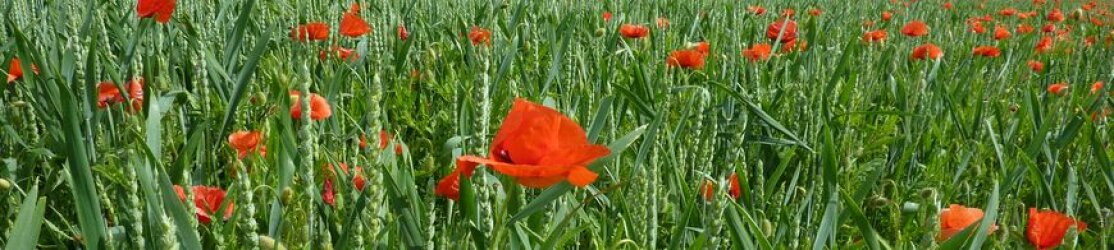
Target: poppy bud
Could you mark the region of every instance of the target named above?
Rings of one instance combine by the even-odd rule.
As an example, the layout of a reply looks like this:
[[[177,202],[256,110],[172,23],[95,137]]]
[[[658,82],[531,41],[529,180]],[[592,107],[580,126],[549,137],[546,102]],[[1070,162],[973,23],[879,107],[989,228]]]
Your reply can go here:
[[[268,236],[264,235],[260,235],[258,236],[259,240],[259,244],[261,249],[268,250],[286,250],[286,249],[283,245],[279,244],[272,238]]]
[[[918,211],[919,209],[919,205],[918,203],[910,202],[904,202],[902,206],[902,212],[907,213],[914,213]]]
[[[1019,110],[1019,106],[1016,104],[1011,104],[1009,107],[1010,112],[1017,112]]]
[[[597,37],[602,37],[606,32],[607,31],[603,28],[599,28],[594,32],[594,36]]]
[[[925,188],[921,190],[920,189],[919,195],[924,199],[934,199],[934,198],[936,195],[936,190],[933,188]]]
[[[878,195],[876,195],[869,199],[869,206],[873,208],[881,208],[889,204],[890,201],[886,198]]]
[[[290,205],[292,202],[294,194],[293,190],[289,187],[287,187],[283,189],[282,197],[282,201],[284,205]]]
[[[761,223],[762,228],[763,232],[766,236],[772,236],[774,232],[774,228],[770,220],[766,219],[763,219]]]
[[[5,179],[0,179],[0,191],[3,191],[7,190],[11,187],[11,183]]]

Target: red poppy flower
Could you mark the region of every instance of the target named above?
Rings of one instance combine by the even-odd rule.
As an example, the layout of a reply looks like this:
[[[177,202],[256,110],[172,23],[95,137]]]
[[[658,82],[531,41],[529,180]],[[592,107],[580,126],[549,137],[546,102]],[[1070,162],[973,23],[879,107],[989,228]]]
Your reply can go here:
[[[766,60],[770,57],[772,49],[771,45],[763,43],[753,45],[751,48],[743,50],[742,54],[750,61]]]
[[[786,43],[794,41],[798,38],[797,23],[791,20],[780,19],[769,25],[768,25],[766,34],[767,38],[773,41],[777,42]]]
[[[168,23],[176,5],[176,0],[139,0],[137,6],[137,14],[139,18],[155,18],[156,21],[160,23]]]
[[[1047,24],[1041,28],[1041,31],[1045,33],[1051,33],[1057,31],[1057,29],[1055,25],[1053,24]]]
[[[262,136],[261,132],[253,131],[238,131],[228,135],[228,142],[231,147],[238,152],[238,157],[241,159],[245,157],[250,153],[258,149]]]
[[[368,23],[359,16],[360,9],[359,4],[353,3],[349,11],[343,14],[340,24],[340,28],[339,33],[342,35],[355,38],[370,33],[372,30]]]
[[[10,64],[7,77],[7,83],[11,84],[18,80],[23,78],[24,74],[20,60],[17,58],[12,58]],[[38,74],[39,70],[36,65],[32,65],[32,71]]]
[[[1028,241],[1039,249],[1051,249],[1061,244],[1066,233],[1071,227],[1075,226],[1077,231],[1085,231],[1088,226],[1084,223],[1060,213],[1053,211],[1039,211],[1035,208],[1030,208],[1026,234]]]
[[[702,186],[701,192],[705,200],[706,201],[711,202],[714,198],[716,185],[713,182],[705,180]],[[729,195],[734,199],[738,199],[740,195],[741,191],[739,181],[737,175],[733,173],[729,178],[730,184]]]
[[[884,30],[875,30],[873,31],[869,31],[864,34],[862,38],[863,41],[868,43],[872,43],[883,42],[887,37],[888,33]]]
[[[891,20],[893,14],[889,11],[883,11],[882,15],[881,16],[882,20],[887,22]]]
[[[491,37],[492,33],[488,30],[477,26],[473,26],[468,34],[469,39],[473,45],[483,44],[490,45],[491,43]]]
[[[1045,66],[1043,62],[1038,61],[1034,60],[1029,60],[1027,63],[1028,67],[1034,72],[1038,72],[1036,73],[1042,72]]]
[[[1011,8],[1007,8],[999,11],[999,14],[1002,16],[1012,16],[1016,14],[1017,13],[1017,9]]]
[[[1065,17],[1059,9],[1054,9],[1047,15],[1046,19],[1049,21],[1054,22],[1060,22],[1065,20]]]
[[[973,49],[973,55],[984,57],[997,57],[1001,55],[1000,49],[994,46],[978,46]]]
[[[702,53],[706,55],[711,53],[710,52],[710,45],[707,41],[703,41],[695,44],[696,45],[691,46],[691,49],[693,49]]]
[[[366,137],[366,136],[361,134],[359,137],[359,140],[358,145],[360,149],[366,149],[368,145],[368,143]]]
[[[1100,27],[1104,26],[1104,22],[1102,19],[1094,17],[1093,17],[1089,19],[1090,23],[1095,26]]]
[[[645,37],[649,35],[649,29],[642,25],[624,24],[619,27],[619,32],[622,36],[626,38],[637,39]]]
[[[602,18],[604,22],[610,22],[610,21],[612,18],[612,13],[610,12],[605,12],[602,14]]]
[[[926,23],[918,20],[915,20],[908,23],[902,28],[901,32],[905,35],[911,37],[918,37],[926,35],[929,33],[929,28]]]
[[[329,33],[329,28],[327,24],[320,22],[313,22],[297,26],[291,29],[291,38],[296,41],[302,42],[311,41],[322,41],[328,39]]]
[[[791,8],[787,8],[783,10],[781,16],[787,18],[791,18],[795,16],[795,9]]]
[[[981,34],[986,33],[986,28],[983,26],[981,21],[971,21],[973,22],[969,22],[970,27],[969,30],[970,31],[977,34]]]
[[[1032,26],[1027,24],[1019,24],[1016,30],[1019,33],[1025,34],[1032,33],[1034,30],[1035,32],[1035,27]]]
[[[995,28],[994,35],[994,39],[997,40],[1001,40],[1009,38],[1012,34],[1005,28],[1001,26],[996,26]]]
[[[400,24],[397,28],[397,35],[399,39],[400,40],[405,41],[409,38],[410,34],[405,26]]]
[[[814,8],[808,10],[808,14],[811,16],[819,16],[822,14],[822,10]]]
[[[338,58],[342,60],[353,61],[357,60],[359,57],[353,49],[349,49],[337,46],[338,47],[333,47],[331,52],[329,51],[323,50],[319,53],[319,57],[321,60],[325,60],[330,57],[334,57]]]
[[[1096,94],[1103,90],[1104,88],[1104,82],[1098,81],[1094,83],[1093,83],[1091,87],[1090,92],[1092,94]]]
[[[1066,83],[1060,82],[1062,83],[1057,83],[1049,85],[1047,91],[1055,95],[1065,95],[1067,94],[1066,90],[1067,90],[1071,87]]]
[[[782,53],[790,53],[794,51],[803,51],[807,49],[808,45],[807,41],[801,40],[794,40],[784,44],[780,49]]]
[[[943,54],[942,49],[931,43],[927,43],[914,48],[910,57],[915,60],[919,60],[930,59],[934,60],[940,58]]]
[[[1047,52],[1051,50],[1053,46],[1053,42],[1052,37],[1046,36],[1041,38],[1036,45],[1034,49],[1038,53],[1042,53]]]
[[[669,67],[680,67],[690,69],[701,69],[704,67],[706,54],[700,51],[693,49],[685,49],[683,50],[678,50],[673,52],[667,57],[666,62]]]
[[[948,2],[944,2],[943,4],[943,8],[946,10],[951,10],[955,7],[954,6],[950,1]]]
[[[381,130],[379,134],[379,149],[382,150],[386,150],[389,144],[390,140],[392,136],[385,130]],[[394,149],[395,155],[402,154],[403,150],[403,148],[401,144],[396,144]]]
[[[98,91],[98,108],[103,109],[116,103],[125,103],[125,98],[113,82],[102,82],[97,85]],[[132,101],[128,111],[134,113],[142,109],[144,97],[143,87],[144,83],[143,78],[137,78],[124,85],[124,87],[128,92],[128,97]]]
[[[310,93],[310,118],[315,121],[322,120],[328,118],[332,115],[331,106],[325,98],[315,93]],[[299,91],[292,90],[288,92],[291,99],[292,105],[290,112],[292,119],[296,120],[300,120],[302,116],[301,95]]]
[[[762,15],[766,13],[766,9],[760,6],[750,5],[752,6],[748,6],[747,8],[749,12],[755,15]]]
[[[970,208],[955,204],[951,204],[948,208],[942,210],[940,214],[940,226],[941,230],[936,239],[939,241],[943,241],[948,239],[972,225],[982,220],[984,213],[980,208]],[[992,233],[997,230],[997,225],[993,225],[988,233]]]
[[[335,193],[333,185],[332,180],[326,178],[323,182],[322,194],[321,195],[322,201],[328,205],[335,206]]]
[[[610,154],[610,150],[604,146],[592,144],[588,141],[583,129],[572,120],[553,109],[521,99],[517,99],[503,122],[491,145],[490,155],[486,158],[470,155],[457,158],[458,169],[440,181],[435,194],[453,199],[459,198],[459,175],[470,176],[477,165],[482,164],[495,171],[512,177],[521,185],[533,188],[544,188],[565,180],[576,186],[583,187],[595,181],[598,175],[590,170],[586,166],[597,159]]]
[[[199,222],[206,225],[212,223],[211,215],[217,213],[226,196],[226,192],[220,188],[205,186],[193,186],[191,189],[193,196],[195,211]],[[234,204],[230,201],[227,206],[223,208],[223,219],[228,220],[231,216],[234,209]],[[176,184],[174,188],[177,195],[182,202],[186,202],[186,196],[182,187]]]
[[[339,168],[344,173],[347,175],[352,175],[352,180],[353,185],[358,191],[362,191],[366,186],[366,181],[363,176],[363,172],[362,167],[357,166],[352,169],[352,172],[349,171],[349,166],[345,163],[338,163],[335,167]],[[337,176],[333,164],[326,164],[324,167],[324,177],[326,181],[333,180]]]

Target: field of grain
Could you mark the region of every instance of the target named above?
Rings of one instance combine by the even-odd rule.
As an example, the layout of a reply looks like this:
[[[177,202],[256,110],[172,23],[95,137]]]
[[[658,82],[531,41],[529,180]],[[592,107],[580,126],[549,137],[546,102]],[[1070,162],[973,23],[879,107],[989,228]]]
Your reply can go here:
[[[1114,97],[1114,3],[1100,0],[877,0],[850,1],[706,0],[693,1],[587,0],[433,0],[335,1],[313,0],[13,0],[0,3],[0,71],[9,77],[0,92],[0,245],[4,249],[1058,249],[1113,249],[1114,239]]]

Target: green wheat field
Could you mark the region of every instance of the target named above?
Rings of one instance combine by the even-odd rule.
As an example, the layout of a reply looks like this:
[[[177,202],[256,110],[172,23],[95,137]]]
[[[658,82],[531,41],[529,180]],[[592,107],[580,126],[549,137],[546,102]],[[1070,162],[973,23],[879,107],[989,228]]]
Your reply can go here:
[[[1114,248],[1114,86],[1114,2],[1095,0],[696,0],[344,0],[9,0],[0,3],[0,72],[8,76],[0,92],[0,249],[1095,249]]]

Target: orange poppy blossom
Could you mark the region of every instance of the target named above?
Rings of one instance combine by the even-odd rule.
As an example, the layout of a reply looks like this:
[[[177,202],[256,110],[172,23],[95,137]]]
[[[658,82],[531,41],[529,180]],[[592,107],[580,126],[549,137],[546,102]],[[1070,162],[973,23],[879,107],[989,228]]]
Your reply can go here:
[[[666,62],[667,66],[672,67],[679,67],[689,69],[702,69],[705,64],[705,58],[707,54],[695,49],[683,49],[681,50],[674,51],[667,57]]]
[[[1098,81],[1097,81],[1093,83],[1090,89],[1090,93],[1093,94],[1097,94],[1104,89],[1104,82]]]
[[[995,28],[994,35],[994,39],[997,40],[1003,40],[1009,38],[1012,34],[1005,28],[1001,26],[996,26]]]
[[[864,34],[862,38],[863,41],[868,43],[872,43],[883,42],[887,37],[888,33],[884,30],[875,30],[873,31],[869,31]]]
[[[265,145],[263,146],[259,145],[262,138],[262,133],[255,131],[239,131],[231,133],[228,137],[228,143],[233,149],[237,151],[238,158],[242,159],[253,151],[259,150],[261,156],[265,157],[266,153]]]
[[[643,25],[628,24],[624,24],[620,26],[618,31],[624,38],[638,39],[646,37],[649,35],[649,28]]]
[[[107,81],[97,84],[98,94],[97,108],[104,109],[114,104],[125,102],[124,96],[114,83]],[[128,92],[128,97],[132,101],[127,112],[135,113],[142,109],[144,97],[143,87],[144,83],[142,78],[136,78],[124,85],[124,87]]]
[[[1057,31],[1057,27],[1053,24],[1046,24],[1048,25],[1042,26],[1041,31],[1045,33],[1050,33],[1055,32]]]
[[[701,192],[706,202],[710,202],[714,199],[716,184],[706,179],[701,187]],[[732,173],[729,178],[730,183],[729,192],[728,194],[734,199],[738,199],[741,193],[741,188],[739,182],[738,176],[736,174]]]
[[[883,11],[882,16],[881,14],[881,19],[886,22],[890,21],[892,18],[892,12],[888,11]]]
[[[381,130],[379,134],[379,145],[378,145],[380,150],[386,150],[389,145],[390,140],[392,136],[385,130]],[[394,148],[394,151],[396,155],[404,153],[403,152],[403,148],[401,144],[396,144]]]
[[[372,30],[368,23],[359,16],[360,8],[357,3],[352,3],[350,10],[344,13],[340,22],[340,26],[339,33],[342,35],[355,38],[370,33]]]
[[[602,15],[602,18],[604,22],[610,22],[610,21],[612,18],[612,13],[610,12],[605,11]]]
[[[953,3],[949,1],[948,2],[944,2],[942,7],[946,10],[952,10],[954,7]]]
[[[1034,72],[1035,72],[1039,73],[1043,71],[1045,66],[1043,62],[1038,61],[1034,60],[1029,60],[1027,63],[1028,67]]]
[[[226,191],[217,187],[201,186],[192,186],[191,191],[194,197],[193,200],[193,206],[199,222],[206,225],[210,224],[212,220],[211,215],[215,214],[221,209],[218,209],[226,197]],[[230,202],[223,208],[223,219],[226,220],[230,218],[234,209],[234,204]],[[183,188],[178,185],[174,185],[175,192],[182,202],[186,202],[186,196]]]
[[[930,59],[934,60],[942,57],[943,53],[941,49],[935,45],[931,43],[927,43],[914,48],[910,57],[915,60],[921,60]]]
[[[1086,223],[1074,219],[1058,212],[1046,210],[1044,211],[1039,211],[1035,208],[1030,208],[1026,234],[1028,241],[1039,249],[1051,249],[1061,244],[1066,232],[1073,226],[1080,232],[1085,231],[1087,227]]]
[[[400,24],[397,28],[397,32],[396,32],[399,39],[400,40],[405,41],[409,39],[410,34],[405,25]]]
[[[1065,20],[1065,17],[1062,12],[1058,9],[1054,9],[1046,16],[1046,20],[1052,22],[1060,22]]]
[[[815,16],[813,17],[819,16],[822,14],[822,10],[814,8],[808,10],[808,14],[811,16]]]
[[[434,194],[455,200],[459,198],[459,182],[460,176],[470,177],[477,166],[481,164],[495,171],[514,178],[521,185],[532,188],[544,188],[565,180],[574,186],[583,187],[595,181],[599,175],[585,167],[599,158],[611,154],[607,147],[590,143],[587,139],[584,130],[571,119],[554,109],[519,98],[515,100],[512,107],[494,138],[487,158],[471,155],[457,157],[457,169],[439,181]]]
[[[491,31],[477,26],[473,26],[467,36],[473,45],[477,45],[481,44],[490,45],[492,41],[491,40],[491,35],[492,35]]]
[[[926,35],[929,33],[929,28],[925,22],[917,20],[913,20],[906,24],[901,30],[902,34],[911,37],[918,37]]]
[[[783,10],[781,16],[783,17],[790,18],[794,16],[795,16],[795,9],[791,8],[787,8]]]
[[[1047,89],[1049,93],[1056,95],[1064,95],[1068,94],[1067,90],[1071,87],[1067,83],[1061,82],[1049,85]]]
[[[327,163],[324,167],[325,178],[322,184],[323,184],[321,196],[323,202],[331,206],[335,206],[335,189],[333,182],[336,175],[333,165]],[[353,169],[354,173],[352,179],[352,183],[356,190],[362,192],[366,186],[366,180],[362,175],[363,172],[361,167],[358,166]],[[345,174],[349,174],[349,167],[344,162],[337,165]]]
[[[1000,56],[1001,52],[1000,49],[994,46],[978,46],[973,49],[973,55],[984,57],[996,57]]]
[[[329,29],[328,25],[322,22],[312,22],[303,25],[299,25],[292,28],[291,33],[291,39],[301,42],[314,41],[322,41],[328,39],[329,33]]]
[[[999,15],[1004,16],[1011,16],[1015,15],[1018,11],[1017,9],[1011,8],[1007,8],[999,11]]]
[[[12,84],[16,81],[23,78],[24,74],[22,68],[21,61],[17,58],[12,58],[10,63],[8,72],[7,77],[7,83]],[[32,71],[38,74],[39,70],[36,65],[32,65]]]
[[[326,60],[328,58],[333,57],[348,61],[355,61],[360,57],[356,54],[354,49],[349,49],[337,46],[334,46],[331,51],[322,50],[319,54],[319,58],[322,60]]]
[[[760,6],[752,5],[751,5],[747,7],[748,12],[749,12],[755,15],[763,15],[766,13],[766,9]]]
[[[749,61],[753,62],[761,60],[765,60],[769,59],[773,47],[769,44],[764,43],[760,43],[754,45],[747,49],[744,49],[742,53]]]
[[[780,51],[783,53],[790,53],[794,51],[803,51],[807,49],[808,45],[807,41],[801,40],[795,40],[788,42],[781,46]]]
[[[710,54],[710,43],[706,41],[702,41],[697,43],[690,46],[690,49],[693,49],[707,55],[708,54]]]
[[[798,38],[798,33],[797,24],[795,21],[782,19],[778,19],[778,20],[771,24],[767,26],[766,34],[767,38],[775,42],[788,43],[794,41]]]
[[[310,118],[315,121],[322,120],[328,118],[332,115],[331,106],[325,98],[315,93],[310,93]],[[288,92],[291,99],[292,105],[290,111],[291,118],[295,120],[300,120],[302,116],[302,108],[301,93],[298,91],[292,90]]]
[[[176,0],[139,0],[137,6],[137,15],[140,19],[147,18],[154,18],[157,22],[165,24],[169,21],[176,6]]]
[[[968,23],[971,26],[969,30],[970,31],[977,34],[981,34],[986,33],[986,28],[983,26],[981,21],[973,21]]]
[[[1017,32],[1020,33],[1025,34],[1032,33],[1034,30],[1035,32],[1035,27],[1032,26],[1027,24],[1019,24],[1016,29]]]
[[[1053,46],[1053,42],[1052,37],[1047,36],[1043,36],[1038,42],[1035,46],[1034,50],[1038,53],[1042,53],[1047,52],[1051,50]]]
[[[939,241],[943,241],[948,239],[972,225],[980,221],[984,216],[984,212],[978,208],[970,208],[960,205],[950,203],[949,208],[942,209],[940,215],[940,234],[938,234],[936,239]],[[987,234],[992,233],[998,229],[997,225],[993,225]]]

